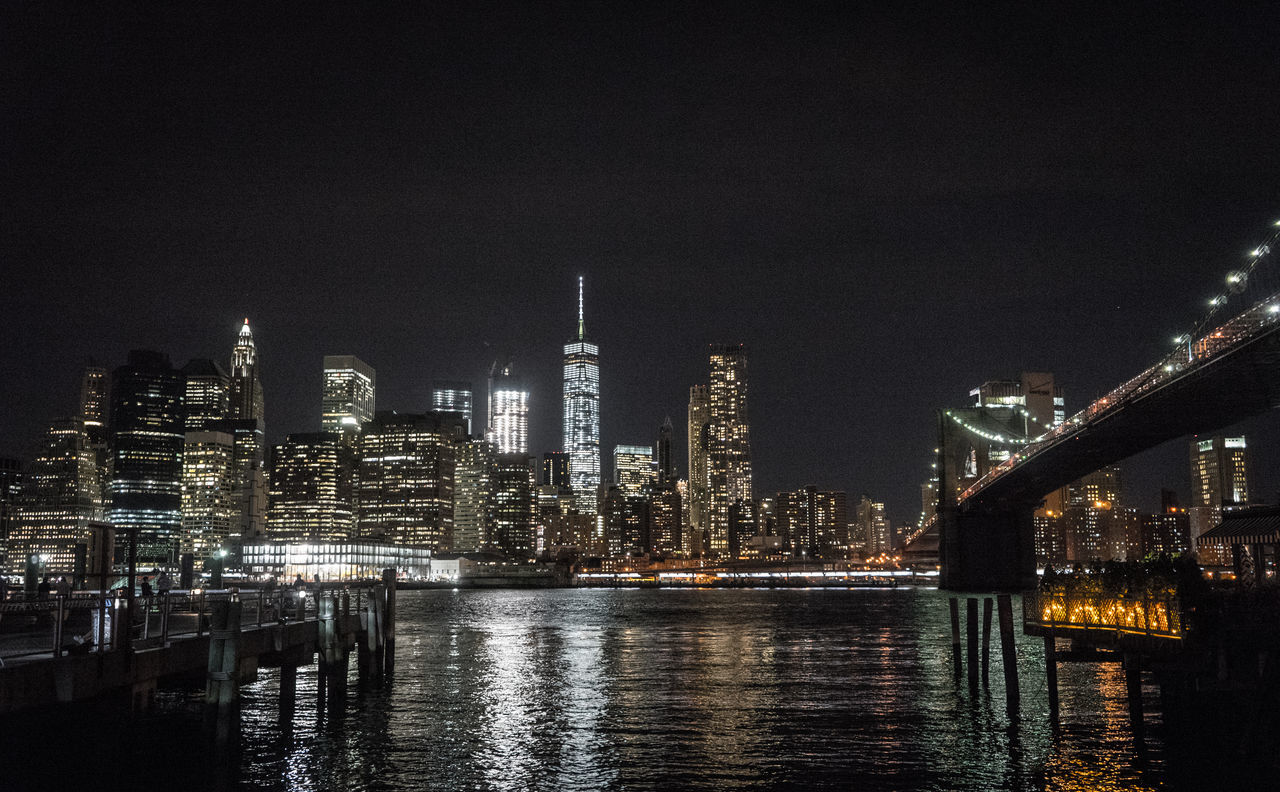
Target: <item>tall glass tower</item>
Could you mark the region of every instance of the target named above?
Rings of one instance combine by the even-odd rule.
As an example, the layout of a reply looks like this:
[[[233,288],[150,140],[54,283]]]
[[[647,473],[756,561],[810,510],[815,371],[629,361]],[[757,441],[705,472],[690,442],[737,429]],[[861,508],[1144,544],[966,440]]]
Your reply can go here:
[[[601,481],[599,428],[600,424],[599,400],[599,350],[597,345],[588,341],[585,334],[583,306],[583,279],[579,277],[578,325],[577,336],[564,345],[564,383],[563,444],[568,460],[570,484],[579,513],[595,514],[597,493]]]
[[[742,345],[711,345],[710,352],[709,418],[707,469],[708,491],[708,516],[707,529],[710,551],[720,557],[730,553],[730,509],[739,501],[749,502],[752,498],[752,472],[747,415],[747,359]]]

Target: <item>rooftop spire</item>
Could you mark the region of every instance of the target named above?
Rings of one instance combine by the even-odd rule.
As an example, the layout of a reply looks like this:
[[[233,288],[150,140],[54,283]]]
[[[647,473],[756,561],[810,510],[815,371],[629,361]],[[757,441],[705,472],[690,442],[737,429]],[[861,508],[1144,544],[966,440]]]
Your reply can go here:
[[[579,283],[578,340],[585,340],[584,314],[583,307],[583,277],[579,276]]]

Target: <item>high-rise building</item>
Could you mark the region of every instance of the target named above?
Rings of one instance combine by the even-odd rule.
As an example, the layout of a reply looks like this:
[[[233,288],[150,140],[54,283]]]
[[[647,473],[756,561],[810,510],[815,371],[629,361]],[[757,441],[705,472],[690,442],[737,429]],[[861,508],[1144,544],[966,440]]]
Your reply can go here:
[[[1208,547],[1195,547],[1198,537],[1221,522],[1223,509],[1247,504],[1249,500],[1248,468],[1249,464],[1246,437],[1226,437],[1218,436],[1193,440],[1190,445],[1190,454],[1192,489],[1192,504],[1190,512],[1191,543],[1204,564],[1223,565],[1231,563],[1230,551],[1224,548]]]
[[[183,554],[190,553],[197,559],[205,559],[224,549],[229,549],[230,540],[237,533],[239,504],[236,500],[235,472],[233,456],[234,437],[224,432],[188,431],[185,435],[183,457],[182,509],[179,551]]]
[[[493,443],[498,454],[528,454],[528,427],[529,391],[515,375],[513,365],[509,359],[504,363],[495,362],[492,366],[489,379],[489,423],[485,438]]]
[[[729,510],[734,501],[752,501],[752,471],[747,414],[747,359],[742,345],[711,345],[710,362],[708,456],[708,514],[707,529],[710,553],[725,556],[729,551]]]
[[[1065,419],[1065,400],[1062,386],[1055,384],[1053,373],[1037,372],[1022,372],[1020,380],[999,380],[989,381],[970,391],[970,396],[975,397],[975,406],[987,407],[1006,406],[1025,409],[1024,434],[1029,437],[1036,437]]]
[[[21,574],[30,555],[42,556],[44,569],[51,573],[70,573],[74,571],[79,546],[89,547],[93,542],[93,526],[102,520],[104,503],[102,485],[94,453],[90,446],[83,419],[60,419],[52,423],[39,454],[30,464],[25,474],[21,492],[17,497],[9,536],[6,569],[10,574]]]
[[[681,497],[674,482],[659,483],[649,495],[648,522],[648,530],[649,550],[657,555],[668,556],[681,552],[682,532],[682,518]]]
[[[532,558],[535,551],[534,543],[535,525],[535,488],[534,458],[521,454],[500,454],[496,456],[493,480],[494,519],[492,545],[513,560]]]
[[[1161,490],[1161,511],[1156,514],[1144,516],[1142,524],[1142,554],[1164,554],[1172,557],[1190,549],[1190,515],[1188,509],[1179,506],[1176,493],[1169,490]]]
[[[240,330],[236,344],[233,349],[230,388],[230,409],[229,418],[265,420],[264,401],[257,354],[253,337],[247,317]]]
[[[649,446],[627,445],[616,445],[613,452],[614,482],[629,496],[641,496],[654,485],[654,463],[653,448]]]
[[[208,432],[213,422],[229,418],[230,410],[230,381],[228,375],[215,361],[207,359],[193,359],[181,370],[185,380],[184,411],[184,424],[187,432]]]
[[[668,415],[659,429],[656,447],[657,475],[658,484],[674,483],[678,477],[676,471],[673,453],[673,427],[671,419]]]
[[[374,369],[353,355],[331,355],[323,357],[323,376],[321,428],[323,432],[359,431],[363,425],[374,418],[376,374]]]
[[[580,512],[593,515],[597,507],[597,492],[601,482],[599,350],[597,345],[586,339],[583,306],[582,278],[579,278],[578,324],[576,336],[564,345],[563,428],[563,446],[569,459],[570,481]]]
[[[130,535],[136,534],[138,561],[144,564],[172,563],[176,558],[181,530],[182,461],[185,438],[183,412],[185,381],[181,373],[173,368],[167,356],[154,351],[136,350],[129,354],[127,365],[114,369],[111,386],[112,473],[108,519],[117,529],[117,551],[127,552]]]
[[[857,508],[857,537],[851,537],[851,544],[860,545],[865,557],[869,558],[892,552],[890,529],[885,513],[885,503],[876,501],[864,494],[860,499]]]
[[[495,516],[494,488],[497,460],[493,444],[484,439],[471,439],[459,446],[455,477],[454,518],[454,538],[452,549],[461,552],[477,551],[494,542]]]
[[[542,472],[539,485],[569,488],[571,487],[568,463],[568,457],[565,452],[553,451],[544,453],[542,459]]]
[[[710,399],[707,385],[691,386],[688,413],[688,465],[689,475],[687,488],[689,513],[688,520],[689,532],[684,551],[692,556],[699,556],[706,552],[706,533],[709,510],[708,495],[708,466],[710,419]]]
[[[354,482],[355,478],[355,452],[338,433],[290,433],[283,444],[273,447],[267,534],[273,540],[297,542],[334,542],[355,538]]]
[[[820,492],[815,485],[798,491],[778,493],[775,504],[778,533],[791,546],[793,556],[799,558],[823,557],[828,558],[845,557],[850,540],[847,495],[842,491]]]
[[[98,366],[91,359],[83,373],[81,389],[79,414],[83,421],[91,445],[101,445],[105,448],[107,436],[110,404],[109,399],[109,373],[105,367]]]
[[[602,500],[600,519],[608,555],[613,557],[638,556],[648,553],[649,545],[648,500],[642,495],[629,495],[621,486],[609,485]]]
[[[22,462],[16,458],[0,457],[0,571],[6,567],[8,541],[17,520],[17,510],[23,477]]]
[[[358,532],[363,537],[380,538],[395,544],[445,550],[453,545],[455,480],[457,449],[466,439],[465,420],[433,413],[413,414],[379,411],[361,434],[358,476]]]
[[[473,414],[473,390],[471,382],[439,380],[433,383],[432,392],[431,410],[436,413],[457,415],[465,420],[467,428],[467,434],[471,435]]]

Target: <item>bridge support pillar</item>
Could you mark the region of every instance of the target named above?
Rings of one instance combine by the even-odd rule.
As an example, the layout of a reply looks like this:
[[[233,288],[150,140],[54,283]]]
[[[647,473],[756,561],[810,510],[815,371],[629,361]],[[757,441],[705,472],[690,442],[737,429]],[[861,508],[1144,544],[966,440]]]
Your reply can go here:
[[[940,584],[943,589],[958,591],[1020,591],[1034,588],[1036,584],[1034,544],[1034,510],[1038,504],[1019,504],[998,509],[964,510],[953,507],[939,513],[941,576]]]

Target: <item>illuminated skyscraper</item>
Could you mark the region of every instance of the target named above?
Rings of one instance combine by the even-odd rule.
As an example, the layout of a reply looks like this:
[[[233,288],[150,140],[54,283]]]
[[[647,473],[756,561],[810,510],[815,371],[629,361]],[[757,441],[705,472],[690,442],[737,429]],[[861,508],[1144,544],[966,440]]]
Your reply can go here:
[[[193,359],[181,370],[185,380],[184,413],[184,424],[187,432],[211,431],[211,422],[228,418],[230,410],[230,384],[228,375],[215,361],[207,359]]]
[[[457,451],[465,439],[465,422],[456,416],[432,413],[410,414],[382,411],[365,428],[361,435],[358,480],[358,531],[362,537],[380,538],[395,544],[449,550],[453,543],[455,479]]]
[[[705,385],[691,386],[688,413],[688,443],[689,475],[687,488],[689,533],[683,549],[691,556],[699,556],[707,550],[705,541],[708,513],[708,464],[710,405],[708,389]]]
[[[239,511],[233,455],[233,437],[225,432],[189,431],[185,435],[183,461],[182,507],[180,553],[190,553],[197,559],[209,558],[220,549],[227,549],[231,539],[237,532]]]
[[[151,351],[134,351],[129,354],[127,365],[114,369],[111,387],[112,473],[108,519],[117,529],[117,549],[120,554],[127,550],[129,532],[136,531],[139,563],[170,563],[176,559],[181,527],[182,463],[184,439],[183,402],[186,383],[181,373],[173,368],[167,356]]]
[[[512,364],[509,358],[504,364],[494,361],[489,378],[489,421],[486,439],[493,443],[498,454],[528,454],[528,409],[529,393],[521,381],[516,378]]]
[[[641,496],[652,487],[654,480],[654,460],[652,446],[616,445],[613,452],[614,470],[614,483],[628,496]]]
[[[233,349],[230,391],[230,417],[237,419],[251,419],[264,420],[264,410],[263,391],[259,371],[256,348],[247,317],[240,330],[236,345]]]
[[[1199,536],[1221,522],[1224,508],[1248,504],[1248,458],[1246,437],[1212,437],[1193,440],[1190,445],[1192,500],[1190,515],[1191,546],[1201,558],[1202,563],[1223,565],[1231,563],[1231,555],[1229,550],[1212,547],[1197,548],[1196,541]]]
[[[707,527],[709,553],[726,556],[730,550],[729,532],[730,508],[734,501],[752,501],[752,473],[747,412],[747,362],[742,345],[712,345],[710,349],[710,367],[708,441],[708,514]]]
[[[473,415],[473,390],[471,382],[453,381],[442,381],[433,382],[431,408],[432,412],[453,414],[464,418],[467,426],[467,434],[471,435]]]
[[[288,435],[284,443],[274,447],[270,483],[270,500],[267,535],[270,539],[297,542],[319,542],[348,540],[355,537],[354,490],[355,459],[351,446],[334,433],[300,433]]]
[[[8,544],[7,571],[12,574],[22,574],[28,555],[45,556],[44,568],[51,573],[70,573],[74,569],[78,546],[92,544],[93,524],[103,519],[103,494],[99,470],[81,418],[56,420],[50,427],[39,456],[31,462],[25,475],[21,493],[17,496]]]
[[[824,492],[810,486],[798,491],[778,493],[775,503],[778,533],[791,545],[794,558],[833,557],[844,557],[849,543],[849,530],[847,494],[840,491]]]
[[[564,346],[563,431],[564,450],[569,459],[570,486],[573,490],[578,509],[581,513],[594,514],[597,507],[597,494],[601,480],[600,447],[599,431],[600,427],[599,350],[597,345],[588,341],[585,332],[583,297],[583,280],[579,277],[579,291],[577,335]]]
[[[513,560],[521,560],[533,557],[535,551],[534,542],[536,520],[535,504],[536,490],[533,458],[522,454],[497,454],[495,463],[493,482],[493,529],[490,543]]]
[[[84,421],[85,430],[92,445],[105,445],[110,406],[109,397],[109,376],[106,367],[96,366],[92,360],[83,372],[80,402],[80,416]]]
[[[494,541],[495,513],[494,488],[497,459],[492,443],[479,439],[471,439],[459,446],[455,473],[454,528],[453,550],[461,552],[477,551]]]
[[[324,370],[323,379],[321,428],[325,432],[359,431],[363,424],[373,419],[375,414],[376,374],[374,369],[353,355],[324,356],[323,363]]]

